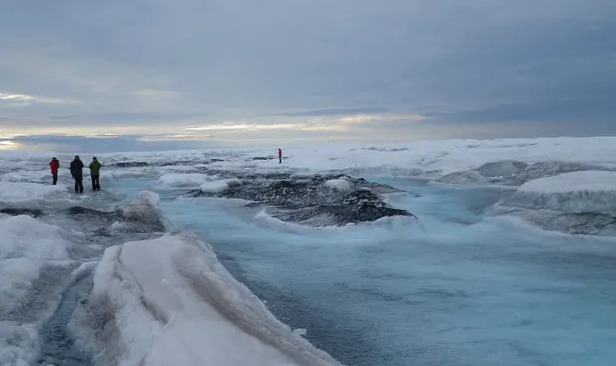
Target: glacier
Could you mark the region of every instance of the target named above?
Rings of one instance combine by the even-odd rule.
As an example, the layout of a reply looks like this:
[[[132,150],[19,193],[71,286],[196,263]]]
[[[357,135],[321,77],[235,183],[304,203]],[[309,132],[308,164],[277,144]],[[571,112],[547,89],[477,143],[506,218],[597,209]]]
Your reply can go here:
[[[613,285],[616,236],[615,211],[616,137],[431,141],[373,146],[332,146],[285,148],[285,164],[278,164],[269,148],[249,148],[101,154],[103,191],[72,194],[69,172],[61,169],[59,185],[53,187],[45,164],[51,154],[2,151],[0,160],[0,364],[19,365],[253,364],[258,365],[477,365],[579,364],[610,365],[614,357],[616,296]],[[388,214],[351,217],[363,207],[375,207]],[[53,153],[64,163],[71,157]]]

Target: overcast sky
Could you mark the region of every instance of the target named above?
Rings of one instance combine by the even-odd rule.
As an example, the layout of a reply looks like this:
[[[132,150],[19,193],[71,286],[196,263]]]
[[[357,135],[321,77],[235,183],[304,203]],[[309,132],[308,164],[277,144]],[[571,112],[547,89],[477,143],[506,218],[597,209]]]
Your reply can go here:
[[[616,135],[616,1],[610,0],[205,0],[1,0],[0,5],[0,147],[64,151],[109,151],[240,145],[282,146],[326,142],[361,142],[408,141],[420,139]]]

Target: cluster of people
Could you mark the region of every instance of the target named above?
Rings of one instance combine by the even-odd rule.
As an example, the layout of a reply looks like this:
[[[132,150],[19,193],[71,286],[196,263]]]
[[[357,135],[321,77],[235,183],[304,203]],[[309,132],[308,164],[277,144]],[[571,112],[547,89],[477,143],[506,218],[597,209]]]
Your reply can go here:
[[[70,169],[71,175],[75,182],[75,193],[83,193],[83,169],[85,166],[77,154],[74,159],[70,164]],[[92,185],[92,190],[96,191],[100,190],[100,184],[99,180],[100,176],[100,170],[102,165],[96,157],[92,157],[92,162],[87,166],[89,167]],[[60,164],[59,160],[55,157],[53,157],[49,164],[53,180],[51,184],[56,185],[57,183]]]

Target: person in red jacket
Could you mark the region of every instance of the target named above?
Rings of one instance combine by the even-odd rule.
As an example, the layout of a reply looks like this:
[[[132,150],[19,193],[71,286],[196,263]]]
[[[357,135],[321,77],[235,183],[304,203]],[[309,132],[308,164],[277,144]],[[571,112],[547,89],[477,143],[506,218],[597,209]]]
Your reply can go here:
[[[279,164],[283,163],[282,162],[282,151],[279,147],[278,152],[279,160]]]
[[[51,171],[51,172],[53,179],[53,185],[55,185],[57,184],[58,176],[58,170],[60,166],[59,160],[55,157],[53,157],[49,164]]]

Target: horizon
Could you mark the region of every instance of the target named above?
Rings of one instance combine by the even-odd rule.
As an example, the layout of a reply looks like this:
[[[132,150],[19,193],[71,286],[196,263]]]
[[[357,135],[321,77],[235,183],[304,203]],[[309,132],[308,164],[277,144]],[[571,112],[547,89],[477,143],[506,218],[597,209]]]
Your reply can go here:
[[[219,148],[334,144],[409,143],[425,140],[616,136],[616,9],[608,0],[525,1],[496,5],[490,0],[437,4],[420,1],[390,0],[384,3],[270,0],[259,5],[245,0],[231,3],[182,0],[171,3],[158,0],[150,2],[112,0],[101,4],[71,0],[57,4],[43,1],[6,3],[0,6],[0,51],[0,150],[104,153]]]
[[[405,150],[409,150],[415,147],[423,148],[429,144],[435,146],[445,143],[496,143],[500,142],[507,143],[528,143],[532,145],[539,141],[574,140],[578,141],[591,140],[600,141],[604,139],[616,140],[616,135],[599,135],[595,136],[557,136],[486,138],[451,138],[408,141],[374,142],[367,141],[363,142],[354,141],[339,143],[330,143],[326,142],[307,144],[293,144],[286,146],[268,145],[243,145],[188,147],[179,147],[167,149],[161,149],[159,145],[156,149],[130,150],[111,150],[101,151],[75,150],[70,148],[53,150],[25,149],[0,149],[0,155],[7,156],[25,154],[36,156],[63,157],[59,160],[71,159],[76,155],[83,159],[90,159],[95,156],[103,157],[117,155],[123,155],[127,156],[134,155],[163,154],[177,153],[184,154],[189,152],[234,151],[253,152],[258,153],[270,151],[272,159],[276,158],[280,147],[284,155],[301,153],[305,149],[320,149],[333,152],[346,150],[382,148],[401,148]]]

